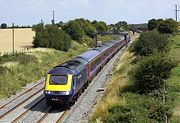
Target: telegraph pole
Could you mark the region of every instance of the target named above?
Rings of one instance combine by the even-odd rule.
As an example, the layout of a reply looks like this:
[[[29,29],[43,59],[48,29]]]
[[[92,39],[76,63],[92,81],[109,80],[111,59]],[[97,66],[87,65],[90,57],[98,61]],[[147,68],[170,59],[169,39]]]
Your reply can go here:
[[[12,42],[13,54],[14,54],[15,47],[14,46],[14,23],[12,23]]]
[[[53,11],[53,15],[52,24],[55,24],[55,18],[54,9]]]
[[[178,6],[176,5],[175,4],[175,8],[174,12],[175,10],[176,21],[178,21],[178,12],[179,10],[180,11],[179,9],[178,11]]]

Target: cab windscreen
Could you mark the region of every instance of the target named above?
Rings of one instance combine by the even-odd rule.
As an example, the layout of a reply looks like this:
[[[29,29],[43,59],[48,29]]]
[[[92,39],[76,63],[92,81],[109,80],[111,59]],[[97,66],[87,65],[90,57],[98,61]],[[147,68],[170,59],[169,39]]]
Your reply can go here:
[[[66,75],[51,75],[50,80],[50,84],[59,84],[63,85],[67,84],[68,78]]]

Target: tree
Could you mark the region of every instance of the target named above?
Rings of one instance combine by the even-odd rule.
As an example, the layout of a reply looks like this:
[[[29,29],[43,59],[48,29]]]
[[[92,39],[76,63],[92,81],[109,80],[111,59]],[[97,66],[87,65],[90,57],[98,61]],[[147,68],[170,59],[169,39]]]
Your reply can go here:
[[[161,34],[159,32],[155,31],[151,31],[147,33],[142,33],[139,38],[139,40],[134,43],[132,47],[131,51],[135,52],[136,55],[144,56],[148,56],[152,54],[161,53],[169,51],[169,40],[167,35]]]
[[[91,38],[94,38],[96,34],[97,33],[95,28],[93,26],[89,25],[87,26],[85,26],[84,30],[85,34]]]
[[[115,27],[119,30],[117,31],[121,32],[125,30],[128,30],[129,27],[127,22],[125,21],[119,21],[119,22],[115,24]]]
[[[7,28],[7,24],[6,23],[2,23],[1,26],[2,30],[3,29]]]
[[[98,34],[104,34],[108,29],[108,27],[106,23],[102,21],[96,23],[96,21],[92,22],[96,24],[93,24],[93,25],[96,29]]]
[[[83,34],[84,36],[84,31],[81,27],[79,23],[75,21],[69,21],[68,23],[63,26],[63,29],[70,35],[73,40],[78,40],[76,41],[82,42]]]
[[[148,28],[149,30],[153,30],[157,28],[158,26],[158,21],[156,19],[152,19],[148,21]]]
[[[139,62],[138,63],[132,70],[130,73],[132,74],[129,76],[133,77],[131,79],[134,81],[135,85],[136,88],[138,92],[142,94],[151,92],[155,90],[159,90],[162,89],[165,84],[166,84],[164,80],[168,78],[171,72],[171,70],[175,65],[174,61],[170,60],[172,59],[168,57],[160,54],[161,55],[156,55],[148,57],[147,57]]]
[[[55,24],[51,25],[45,25],[45,26],[41,23],[33,26],[33,30],[36,32],[33,43],[34,45],[34,47],[41,47],[50,48],[54,48],[58,50],[60,50],[67,51],[71,46],[71,39],[69,35],[64,31],[61,29],[56,25]]]
[[[166,20],[160,23],[158,27],[158,31],[161,33],[166,34],[173,34],[177,32],[178,28],[178,23],[172,19],[166,19]]]
[[[95,20],[90,23],[94,25],[97,23],[99,23]]]
[[[94,37],[96,34],[96,29],[94,28],[89,20],[85,20],[84,18],[78,18],[80,19],[75,19],[75,21],[79,23],[80,27],[83,29],[85,34],[91,38],[95,38]]]

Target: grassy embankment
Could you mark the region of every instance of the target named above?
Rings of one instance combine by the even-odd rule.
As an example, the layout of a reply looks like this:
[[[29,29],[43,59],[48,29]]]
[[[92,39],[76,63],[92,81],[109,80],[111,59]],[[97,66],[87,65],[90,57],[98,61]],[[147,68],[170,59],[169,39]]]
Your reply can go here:
[[[177,67],[175,67],[172,71],[171,77],[168,80],[169,85],[172,87],[170,94],[171,93],[174,97],[175,95],[174,107],[173,111],[173,115],[171,119],[171,122],[174,123],[178,123],[180,120],[180,35],[178,35],[174,37],[174,46],[171,52],[171,54],[178,63]]]
[[[131,92],[131,83],[128,78],[128,72],[131,68],[131,63],[134,58],[133,54],[128,51],[126,51],[123,55],[118,61],[117,65],[114,69],[114,73],[103,98],[100,103],[96,106],[95,111],[92,118],[90,122],[95,122],[99,123],[103,122],[108,123],[118,122],[120,121],[125,123],[134,122],[134,123],[157,122],[154,120],[149,118],[147,115],[151,116],[151,112],[149,112],[149,109],[150,105],[156,105],[159,103],[156,99],[148,97],[135,93]]]
[[[0,99],[3,98],[9,97],[10,95],[14,94],[24,86],[28,83],[35,81],[36,81],[45,75],[49,69],[74,57],[88,49],[88,46],[80,44],[74,42],[72,43],[72,47],[68,52],[58,51],[59,50],[41,48],[33,49],[26,53],[18,53],[14,55],[5,55],[0,57]]]
[[[127,123],[129,122],[140,123],[155,123],[162,122],[163,120],[163,115],[161,109],[162,106],[165,106],[162,101],[157,98],[155,98],[150,95],[141,95],[133,92],[133,86],[128,77],[128,72],[132,67],[132,61],[134,58],[133,54],[129,53],[128,49],[118,61],[118,62],[114,69],[114,73],[103,98],[100,103],[96,106],[95,111],[92,118],[90,122],[96,122],[98,123],[103,122],[108,123],[119,122],[119,121]],[[168,100],[167,107],[170,105],[171,109],[166,109],[164,110],[168,110],[170,115],[173,114],[169,120],[173,123],[178,123],[180,120],[180,106],[179,108],[180,102],[180,67],[180,35],[178,35],[174,38],[175,40],[175,45],[172,50],[171,53],[178,62],[178,66],[173,69],[171,77],[167,80],[168,82],[169,87],[167,96]]]

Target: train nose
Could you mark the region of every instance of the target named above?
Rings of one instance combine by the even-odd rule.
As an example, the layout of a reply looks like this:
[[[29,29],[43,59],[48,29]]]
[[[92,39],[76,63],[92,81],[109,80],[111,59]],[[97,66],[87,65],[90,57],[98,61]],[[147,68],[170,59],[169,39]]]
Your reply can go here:
[[[55,92],[61,95],[69,95],[71,91],[72,81],[73,81],[72,76],[73,75],[52,75],[48,74],[47,76],[45,88],[45,94],[50,94],[51,92]]]

